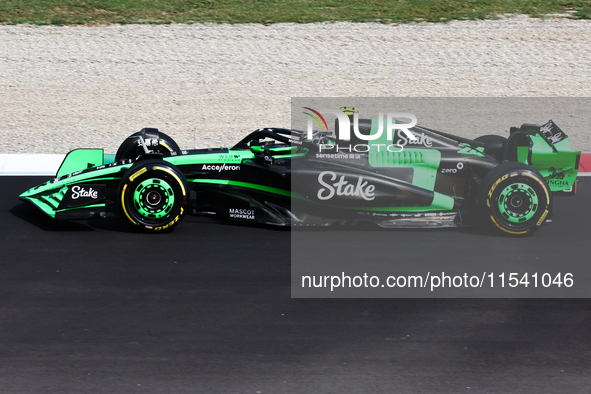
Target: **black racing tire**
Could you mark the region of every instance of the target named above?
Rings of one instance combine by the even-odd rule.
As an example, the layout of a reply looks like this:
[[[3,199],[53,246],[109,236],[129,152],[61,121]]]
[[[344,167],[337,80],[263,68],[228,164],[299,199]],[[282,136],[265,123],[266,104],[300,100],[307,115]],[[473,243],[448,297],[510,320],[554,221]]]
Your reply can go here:
[[[531,234],[542,226],[552,209],[552,194],[547,183],[540,173],[531,167],[521,163],[508,162],[500,165],[491,170],[482,180],[480,190],[479,206],[482,218],[486,225],[507,234],[524,236]]]
[[[481,142],[485,144],[500,142],[506,142],[507,138],[502,136],[496,135],[485,135],[483,136],[479,136],[473,140]]]
[[[488,154],[492,156],[499,161],[502,161],[503,156],[506,143],[508,139],[502,136],[496,135],[486,135],[475,138],[474,140],[485,144],[485,148],[484,153]]]
[[[120,182],[118,197],[124,216],[129,222],[149,232],[158,232],[171,229],[179,223],[186,213],[190,194],[189,186],[183,174],[174,166],[162,160],[144,160],[137,163],[130,168]]]
[[[115,162],[124,159],[135,159],[139,156],[145,154],[145,152],[140,142],[140,136],[142,137],[147,145],[147,149],[155,153],[160,153],[165,156],[169,156],[173,154],[181,154],[181,150],[175,141],[170,136],[155,129],[144,128],[140,131],[129,136],[119,147],[115,157]]]

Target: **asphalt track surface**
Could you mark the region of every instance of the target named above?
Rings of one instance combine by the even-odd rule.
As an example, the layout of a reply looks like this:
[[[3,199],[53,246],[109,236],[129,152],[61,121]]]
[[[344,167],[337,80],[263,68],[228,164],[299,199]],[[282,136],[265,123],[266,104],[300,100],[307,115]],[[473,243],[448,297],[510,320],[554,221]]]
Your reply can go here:
[[[483,393],[587,393],[591,391],[591,335],[591,301],[584,299],[290,299],[290,231],[224,224],[188,217],[173,233],[153,235],[130,232],[116,218],[73,223],[53,222],[15,196],[42,180],[38,177],[0,177],[0,393]],[[589,179],[582,179],[579,198],[588,198]],[[578,215],[569,210],[570,203],[561,203],[561,215]],[[575,234],[561,232],[560,239],[567,240]]]

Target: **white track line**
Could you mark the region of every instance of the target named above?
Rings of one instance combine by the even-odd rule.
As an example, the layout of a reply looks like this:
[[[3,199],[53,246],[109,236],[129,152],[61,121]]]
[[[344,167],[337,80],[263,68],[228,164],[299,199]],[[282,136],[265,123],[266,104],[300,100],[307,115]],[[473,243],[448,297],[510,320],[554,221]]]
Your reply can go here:
[[[54,176],[59,168],[65,157],[63,154],[0,154],[0,176],[31,176],[35,175],[40,176]]]

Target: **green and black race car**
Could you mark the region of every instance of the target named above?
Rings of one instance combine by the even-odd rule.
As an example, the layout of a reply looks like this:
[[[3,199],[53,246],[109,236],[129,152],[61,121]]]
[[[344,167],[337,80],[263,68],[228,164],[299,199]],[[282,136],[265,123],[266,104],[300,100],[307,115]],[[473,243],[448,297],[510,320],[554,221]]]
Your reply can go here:
[[[126,139],[114,155],[104,154],[102,149],[77,149],[67,155],[54,179],[22,193],[19,198],[30,202],[52,218],[70,220],[106,215],[107,189],[117,190],[114,200],[123,216],[132,224],[146,230],[155,232],[171,228],[179,223],[186,213],[210,215],[223,219],[283,226],[329,225],[333,223],[371,222],[384,227],[445,227],[484,224],[511,234],[522,235],[532,233],[552,217],[552,196],[575,194],[580,152],[571,150],[565,133],[551,121],[541,126],[527,124],[512,129],[508,138],[493,135],[483,136],[472,140],[417,126],[410,129],[417,139],[409,140],[402,134],[395,135],[392,141],[373,141],[371,146],[339,139],[338,129],[333,136],[315,132],[311,140],[306,133],[289,129],[268,128],[256,130],[231,148],[181,150],[171,138],[155,129],[144,129]],[[375,133],[377,120],[360,120],[360,129],[367,134]]]

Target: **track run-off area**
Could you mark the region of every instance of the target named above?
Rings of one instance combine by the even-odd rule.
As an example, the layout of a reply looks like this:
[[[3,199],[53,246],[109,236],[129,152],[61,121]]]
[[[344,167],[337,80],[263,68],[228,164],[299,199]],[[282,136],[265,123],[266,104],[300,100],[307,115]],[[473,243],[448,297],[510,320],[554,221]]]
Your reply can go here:
[[[134,232],[117,218],[57,223],[18,199],[18,194],[48,177],[4,176],[0,178],[0,305],[2,317],[0,324],[0,385],[3,393],[124,392],[226,393],[377,392],[482,393],[587,392],[591,385],[588,356],[591,345],[588,333],[590,300],[586,299],[294,299],[290,297],[290,247],[290,230],[235,225],[189,216],[171,233],[153,235]],[[540,269],[561,266],[560,256],[581,266],[581,272],[587,272],[588,222],[591,212],[586,203],[591,195],[591,179],[581,177],[577,196],[555,200],[555,220],[519,244],[502,237],[478,236],[459,230],[414,230],[410,236],[403,230],[390,230],[396,251],[399,244],[434,245],[427,253],[434,259],[450,250],[466,261],[476,257],[494,262],[495,255],[481,256],[483,247],[511,247],[516,256],[534,254],[553,245],[564,253],[547,253],[553,260],[540,262]]]

